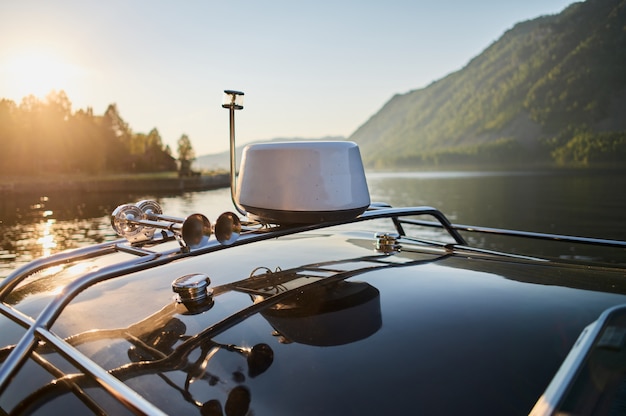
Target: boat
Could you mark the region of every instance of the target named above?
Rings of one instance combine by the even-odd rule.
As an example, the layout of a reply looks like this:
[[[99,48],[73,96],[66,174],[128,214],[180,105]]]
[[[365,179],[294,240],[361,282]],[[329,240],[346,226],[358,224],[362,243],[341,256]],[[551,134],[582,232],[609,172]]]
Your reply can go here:
[[[436,207],[397,207],[371,201],[358,146],[350,142],[296,142],[253,144],[246,147],[237,176],[235,154],[235,112],[243,108],[243,92],[226,89],[223,107],[230,111],[230,126],[232,210],[212,221],[200,212],[181,219],[164,213],[155,200],[131,201],[116,208],[111,215],[111,225],[121,238],[35,260],[0,281],[0,415],[35,414],[257,415],[396,414],[557,415],[624,414],[626,389],[626,265],[491,251],[469,244],[466,235],[476,233],[547,241],[566,250],[572,244],[605,248],[626,253],[626,242],[452,224]]]

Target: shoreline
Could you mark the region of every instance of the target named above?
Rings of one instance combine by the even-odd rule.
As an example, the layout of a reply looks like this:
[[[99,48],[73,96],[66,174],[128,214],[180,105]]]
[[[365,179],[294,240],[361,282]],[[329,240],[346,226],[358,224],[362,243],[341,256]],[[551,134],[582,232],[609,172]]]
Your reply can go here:
[[[141,175],[123,175],[70,177],[62,176],[19,178],[7,178],[0,180],[0,196],[20,195],[41,193],[86,192],[104,193],[109,192],[174,192],[201,191],[221,188],[230,186],[230,175],[226,173],[217,173],[191,177],[179,177],[175,175],[157,175],[153,174]]]

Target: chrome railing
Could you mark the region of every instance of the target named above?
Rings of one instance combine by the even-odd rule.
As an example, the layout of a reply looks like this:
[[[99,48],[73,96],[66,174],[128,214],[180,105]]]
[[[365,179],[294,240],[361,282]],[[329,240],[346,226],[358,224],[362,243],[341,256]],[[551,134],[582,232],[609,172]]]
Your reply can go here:
[[[41,341],[50,346],[99,384],[122,404],[135,413],[160,414],[159,410],[118,379],[85,356],[67,342],[49,330],[67,305],[80,293],[97,283],[132,273],[157,267],[186,257],[203,255],[232,246],[236,246],[317,229],[378,219],[389,219],[393,222],[400,237],[406,236],[404,226],[409,225],[443,228],[452,239],[453,243],[438,243],[445,248],[470,248],[459,232],[477,232],[576,243],[600,245],[625,248],[626,242],[619,241],[536,233],[452,224],[438,209],[427,207],[394,208],[382,205],[375,205],[358,217],[346,220],[309,224],[272,225],[247,222],[242,223],[235,214],[225,213],[209,230],[218,237],[214,240],[209,240],[206,217],[197,215],[191,220],[165,216],[152,204],[142,203],[115,210],[112,221],[122,235],[128,230],[133,234],[141,227],[142,239],[118,240],[51,256],[22,267],[0,282],[0,313],[27,330],[17,343],[4,352],[0,372],[0,394],[4,392],[28,358],[36,356],[35,348]],[[41,312],[34,320],[5,302],[7,296],[23,281],[37,272],[52,266],[108,255],[117,252],[123,252],[135,255],[131,259],[84,274],[68,284]],[[163,251],[156,251],[155,246],[178,239],[180,246]],[[191,238],[182,231],[186,224],[198,226]],[[432,216],[436,221],[424,221],[409,217]],[[199,236],[204,244],[192,244]],[[94,406],[86,397],[81,399],[89,406]],[[162,229],[162,233],[155,233],[150,230]],[[411,237],[411,241],[422,241]]]

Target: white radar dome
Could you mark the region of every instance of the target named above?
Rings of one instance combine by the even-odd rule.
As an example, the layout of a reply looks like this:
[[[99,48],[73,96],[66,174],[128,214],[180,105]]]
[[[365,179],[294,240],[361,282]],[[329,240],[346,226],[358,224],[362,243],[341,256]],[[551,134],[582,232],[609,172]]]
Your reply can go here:
[[[328,142],[308,141],[310,142],[277,142],[247,145],[244,149],[238,181],[238,201],[251,217],[267,222],[279,223],[310,223],[345,220],[356,217],[366,210],[370,203],[369,193],[359,149],[354,142]]]

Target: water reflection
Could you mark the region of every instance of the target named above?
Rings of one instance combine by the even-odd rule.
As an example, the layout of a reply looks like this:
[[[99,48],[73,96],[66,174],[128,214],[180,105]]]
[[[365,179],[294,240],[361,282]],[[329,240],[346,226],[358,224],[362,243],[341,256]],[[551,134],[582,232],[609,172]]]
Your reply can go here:
[[[466,224],[581,236],[626,240],[626,229],[623,218],[626,207],[626,172],[613,172],[609,173],[579,171],[559,172],[428,172],[368,173],[368,182],[372,201],[384,201],[396,206],[414,206],[425,205],[439,208],[452,222]],[[102,194],[15,196],[0,198],[0,277],[6,276],[15,268],[33,259],[68,249],[112,240],[117,238],[110,225],[109,215],[119,204],[154,198],[162,207],[166,214],[183,218],[199,211],[213,221],[223,212],[233,210],[228,188],[211,191],[170,195],[111,193]],[[526,250],[523,240],[502,240],[473,236],[468,239],[474,244],[488,248]],[[563,257],[583,257],[589,254],[576,248],[566,247],[559,255]],[[626,258],[622,250],[616,254]]]
[[[112,202],[99,201],[89,194],[84,200],[80,196],[51,195],[43,197],[22,196],[3,200],[0,206],[1,231],[0,240],[0,276],[5,276],[15,267],[33,259],[52,254],[67,249],[115,238],[107,224],[106,211]]]
[[[153,199],[160,203],[167,214],[184,218],[195,212],[201,212],[213,219],[223,212],[232,209],[229,189],[174,195],[162,195],[115,193],[96,194],[92,193],[73,195],[63,194],[5,196],[0,201],[0,278],[5,277],[16,268],[32,260],[66,250],[119,238],[112,229],[109,217],[112,211],[119,205],[144,199]]]
[[[440,209],[454,223],[548,233],[621,240],[626,240],[626,229],[623,218],[626,206],[626,172],[570,171],[548,171],[541,172],[434,172],[369,174],[368,179],[373,200],[383,200],[396,206],[417,205],[429,205]],[[566,245],[515,238],[503,238],[469,233],[466,237],[472,245],[491,249],[583,260],[607,260],[614,262],[626,263],[626,251],[622,249],[610,249],[576,245]]]

